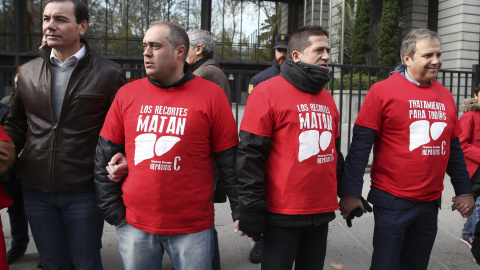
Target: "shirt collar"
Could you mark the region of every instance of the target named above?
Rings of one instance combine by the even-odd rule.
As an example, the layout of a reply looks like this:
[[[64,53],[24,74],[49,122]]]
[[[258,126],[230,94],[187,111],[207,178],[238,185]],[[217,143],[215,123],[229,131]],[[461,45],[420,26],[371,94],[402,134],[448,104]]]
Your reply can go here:
[[[80,59],[84,57],[86,53],[86,49],[84,44],[80,43],[81,49],[73,55],[68,58],[67,58],[65,62],[63,62],[54,54],[53,49],[51,50],[50,59],[51,63],[59,66],[62,67],[65,65],[69,66],[72,65],[76,64],[78,61]]]
[[[412,83],[418,85],[416,86],[421,86],[420,83],[419,83],[414,80],[409,76],[407,71],[405,69],[404,75],[406,79]],[[428,86],[432,84],[433,84],[433,83],[435,79],[431,80],[426,86]]]

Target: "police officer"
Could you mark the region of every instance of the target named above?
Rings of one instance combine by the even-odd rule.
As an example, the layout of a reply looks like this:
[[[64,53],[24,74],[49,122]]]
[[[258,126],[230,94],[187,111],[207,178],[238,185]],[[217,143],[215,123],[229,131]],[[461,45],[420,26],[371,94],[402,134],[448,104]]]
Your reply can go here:
[[[290,34],[280,34],[275,37],[275,43],[274,47],[275,51],[275,57],[271,66],[258,74],[251,78],[249,85],[248,93],[250,94],[254,87],[258,84],[275,76],[279,75],[280,71],[280,67],[285,60],[287,56],[287,52],[288,42],[290,38]]]

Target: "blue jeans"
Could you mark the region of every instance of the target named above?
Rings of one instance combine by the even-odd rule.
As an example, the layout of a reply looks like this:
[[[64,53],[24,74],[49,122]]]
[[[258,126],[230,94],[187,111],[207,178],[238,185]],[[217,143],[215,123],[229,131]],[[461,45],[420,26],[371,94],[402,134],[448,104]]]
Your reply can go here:
[[[475,202],[476,207],[472,213],[470,217],[468,217],[466,223],[465,221],[464,227],[462,231],[462,238],[467,239],[472,239],[473,241],[474,237],[475,227],[478,222],[480,218],[480,197],[478,197]]]
[[[162,270],[162,259],[165,249],[171,259],[175,270],[212,270],[213,246],[213,227],[201,232],[187,234],[165,235],[158,235],[145,232],[132,226],[126,221],[125,221],[116,228],[120,252],[125,270],[130,270],[137,269],[141,270],[145,269]]]
[[[101,259],[100,250],[102,246],[101,239],[103,231],[103,218],[96,204],[96,196],[95,191],[82,192],[76,193],[45,193],[24,189],[24,196],[25,210],[28,218],[37,249],[42,260],[45,269],[79,269],[92,270],[103,269]]]

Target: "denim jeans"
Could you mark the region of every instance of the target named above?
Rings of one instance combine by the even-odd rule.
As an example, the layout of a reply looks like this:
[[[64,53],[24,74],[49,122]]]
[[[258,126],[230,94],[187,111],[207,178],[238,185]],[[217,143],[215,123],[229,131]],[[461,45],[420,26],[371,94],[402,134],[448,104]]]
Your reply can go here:
[[[28,218],[37,249],[42,260],[45,269],[77,269],[94,270],[103,269],[101,259],[100,250],[102,246],[101,239],[103,231],[103,218],[96,204],[96,196],[95,191],[72,193],[44,193],[23,188],[24,196],[25,210]]]
[[[141,270],[145,269],[158,270],[162,270],[162,259],[165,249],[171,259],[175,270],[212,270],[213,246],[213,227],[201,232],[187,234],[165,235],[158,235],[145,232],[132,226],[126,221],[125,221],[116,228],[120,252],[125,270],[132,270],[136,269]]]
[[[462,238],[467,239],[472,239],[473,241],[474,237],[475,227],[478,222],[480,218],[480,197],[478,197],[475,202],[476,207],[472,213],[470,217],[468,217],[466,223],[465,221],[464,227],[462,231]]]

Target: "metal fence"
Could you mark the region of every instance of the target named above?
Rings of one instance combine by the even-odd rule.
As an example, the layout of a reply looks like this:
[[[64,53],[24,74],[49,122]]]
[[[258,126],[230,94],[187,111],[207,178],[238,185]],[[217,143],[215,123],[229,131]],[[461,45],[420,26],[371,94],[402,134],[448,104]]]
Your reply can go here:
[[[393,68],[368,66],[338,65],[334,64],[330,64],[332,79],[328,85],[327,89],[333,96],[337,105],[341,118],[340,133],[343,134],[342,138],[342,148],[348,150],[351,139],[353,125],[359,110],[367,92],[373,83],[380,81],[386,78]],[[458,112],[459,106],[465,98],[473,97],[473,91],[474,83],[479,81],[480,73],[480,69],[478,65],[474,65],[471,71],[441,70],[436,79],[450,90],[455,100]],[[233,112],[238,126],[241,119],[248,94],[248,85],[251,77],[258,73],[258,71],[250,70],[223,70],[229,80],[230,84],[232,105]],[[3,96],[8,95],[13,88],[13,76],[16,68],[11,66],[0,66],[0,93]],[[133,80],[142,78],[146,75],[144,69],[138,68],[125,68],[126,75],[129,80]]]

